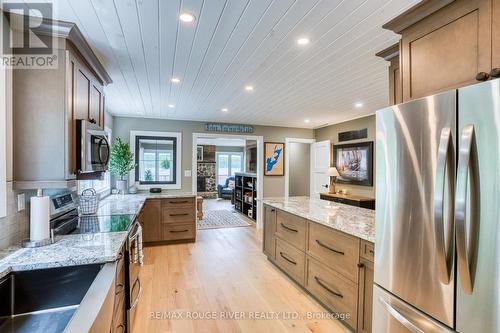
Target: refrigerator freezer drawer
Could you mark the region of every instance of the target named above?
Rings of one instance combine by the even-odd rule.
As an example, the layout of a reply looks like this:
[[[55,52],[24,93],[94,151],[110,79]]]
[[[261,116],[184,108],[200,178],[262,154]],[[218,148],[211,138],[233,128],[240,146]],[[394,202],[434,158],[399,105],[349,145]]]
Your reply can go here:
[[[454,331],[450,329],[392,295],[377,285],[374,285],[373,310],[373,320],[372,333],[453,333]]]

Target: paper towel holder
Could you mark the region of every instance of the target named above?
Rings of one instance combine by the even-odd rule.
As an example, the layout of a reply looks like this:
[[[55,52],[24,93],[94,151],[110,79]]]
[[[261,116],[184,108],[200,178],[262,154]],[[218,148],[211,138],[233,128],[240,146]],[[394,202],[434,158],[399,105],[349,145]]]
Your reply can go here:
[[[42,240],[33,240],[29,239],[29,238],[24,240],[22,246],[25,248],[33,248],[45,246],[49,245],[54,243],[54,229],[50,229],[50,237]],[[37,196],[39,197],[43,195],[43,191],[40,187],[37,190]]]

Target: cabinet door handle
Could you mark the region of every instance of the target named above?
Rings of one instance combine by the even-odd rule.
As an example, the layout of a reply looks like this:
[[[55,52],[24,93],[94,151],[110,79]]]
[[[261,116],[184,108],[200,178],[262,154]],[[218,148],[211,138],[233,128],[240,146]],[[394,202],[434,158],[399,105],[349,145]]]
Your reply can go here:
[[[494,78],[496,78],[500,77],[500,68],[493,68],[490,72],[490,76]]]
[[[281,226],[287,230],[291,231],[292,232],[298,232],[298,230],[291,228],[287,226],[281,222],[281,224],[280,222]]]
[[[490,77],[488,73],[483,72],[479,72],[476,76],[476,80],[479,81],[487,81],[489,78]]]
[[[180,233],[187,232],[190,230],[186,229],[184,230],[174,230],[168,231],[171,233]]]
[[[167,202],[170,204],[181,204],[188,203],[188,201],[186,200],[182,201],[171,201]]]
[[[344,255],[344,252],[336,250],[322,243],[321,241],[317,240],[316,239],[316,243],[320,246],[337,254]]]
[[[330,288],[325,284],[322,281],[319,277],[315,276],[314,277],[314,278],[319,285],[326,290],[335,296],[341,298],[343,298],[343,295],[340,293],[335,291]]]
[[[294,261],[290,259],[286,256],[285,256],[283,252],[280,252],[280,256],[287,261],[293,264],[293,265],[297,265],[297,262]]]
[[[174,214],[170,214],[168,215],[172,217],[179,216],[186,216],[190,214],[188,213],[178,213]]]

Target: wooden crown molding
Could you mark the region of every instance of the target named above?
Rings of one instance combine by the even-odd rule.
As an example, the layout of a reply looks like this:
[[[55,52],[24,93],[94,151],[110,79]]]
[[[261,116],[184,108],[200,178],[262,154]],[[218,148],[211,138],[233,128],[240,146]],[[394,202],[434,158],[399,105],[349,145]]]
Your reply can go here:
[[[94,72],[104,85],[107,85],[113,82],[106,70],[99,60],[86,40],[78,27],[75,23],[43,18],[42,23],[37,27],[30,30],[38,36],[45,36],[65,39],[73,44],[76,49],[77,49]],[[5,12],[4,13],[8,20],[10,19],[9,15],[18,15]]]
[[[387,61],[390,61],[394,58],[398,56],[399,56],[399,42],[386,48],[382,50],[375,54],[378,57],[380,57]]]
[[[423,1],[412,7],[393,19],[382,26],[385,29],[390,30],[400,35],[402,31],[412,25],[451,3],[456,0],[423,0]]]

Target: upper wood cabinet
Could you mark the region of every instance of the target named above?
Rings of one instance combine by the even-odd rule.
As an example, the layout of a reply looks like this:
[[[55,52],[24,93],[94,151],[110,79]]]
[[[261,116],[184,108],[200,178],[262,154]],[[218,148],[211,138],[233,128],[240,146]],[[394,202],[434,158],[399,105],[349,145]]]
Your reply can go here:
[[[399,51],[400,45],[397,43],[377,53],[376,56],[380,57],[389,62],[390,63],[389,68],[389,105],[393,105],[398,104],[402,102],[402,90],[401,77],[400,64]]]
[[[46,188],[56,188],[73,187],[76,176],[76,119],[94,119],[99,126],[104,127],[104,101],[103,86],[112,82],[109,76],[76,26],[67,22],[44,20],[44,24],[32,31],[43,37],[57,32],[57,43],[54,43],[54,50],[58,63],[56,68],[39,69],[33,70],[13,69],[13,133],[15,145],[24,148],[15,150],[13,154],[13,171],[14,185],[16,189],[35,189],[39,187],[39,181],[43,181]]]
[[[402,92],[402,102],[434,94],[438,92],[468,85],[488,78],[493,68],[500,67],[500,34],[498,18],[492,15],[493,11],[500,11],[499,6],[500,0],[429,0],[420,3],[383,26],[401,35],[399,58],[400,69],[391,65],[395,71],[400,70],[398,77],[402,81],[398,84]],[[393,93],[399,93],[396,88]]]

